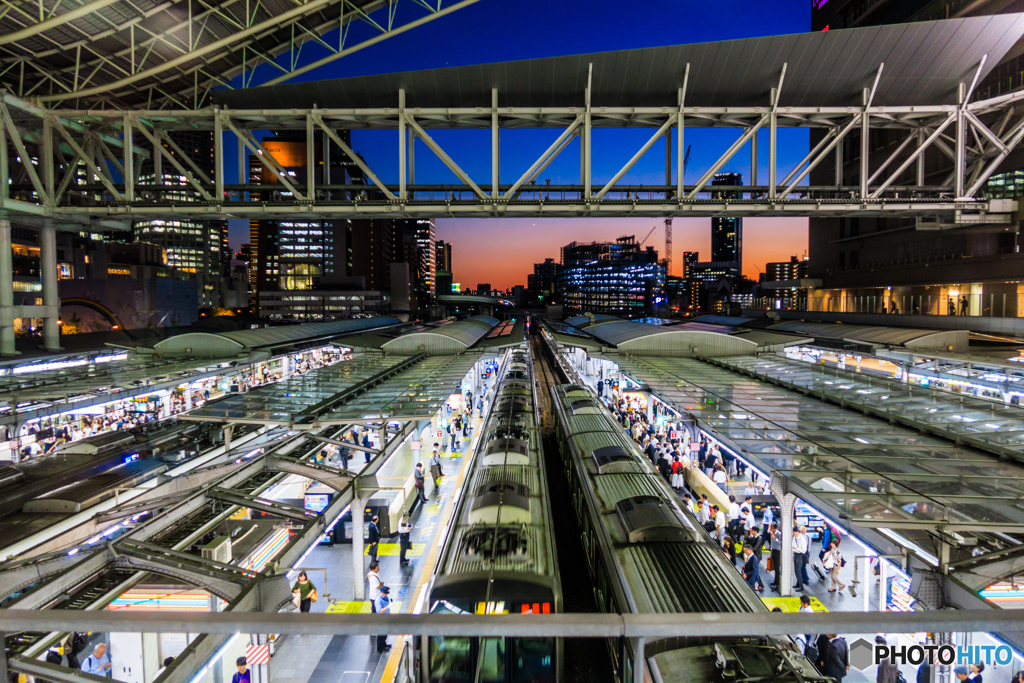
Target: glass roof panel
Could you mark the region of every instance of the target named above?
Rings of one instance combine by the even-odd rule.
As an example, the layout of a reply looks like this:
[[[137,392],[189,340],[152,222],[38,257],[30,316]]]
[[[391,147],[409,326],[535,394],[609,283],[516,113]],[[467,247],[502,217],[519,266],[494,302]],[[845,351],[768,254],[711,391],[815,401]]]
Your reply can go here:
[[[1024,528],[1024,467],[970,447],[957,446],[944,439],[822,400],[820,391],[847,391],[868,403],[888,400],[885,387],[867,386],[818,374],[813,366],[792,368],[775,360],[744,357],[721,359],[714,364],[694,359],[632,356],[618,359],[623,372],[648,385],[658,397],[691,412],[723,440],[788,477],[847,517],[874,526],[934,523],[1013,525]],[[794,375],[806,375],[806,381],[818,383],[812,395],[800,395],[789,388]],[[944,417],[955,408],[923,394],[920,402]],[[784,386],[754,379],[739,373],[788,374]],[[859,408],[855,398],[846,398],[846,405]],[[972,409],[955,413],[971,419]],[[908,396],[900,396],[903,405],[913,405]],[[974,424],[960,420],[960,426]]]

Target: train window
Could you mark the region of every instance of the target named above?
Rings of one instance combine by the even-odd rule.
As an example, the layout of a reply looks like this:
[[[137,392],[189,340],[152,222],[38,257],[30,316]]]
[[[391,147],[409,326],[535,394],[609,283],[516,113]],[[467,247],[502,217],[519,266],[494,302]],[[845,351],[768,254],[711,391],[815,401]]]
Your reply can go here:
[[[478,680],[484,683],[496,683],[506,680],[505,657],[505,638],[482,638],[480,645]]]
[[[430,637],[430,664],[431,680],[440,683],[459,683],[472,680],[472,670],[471,639],[464,637]]]
[[[554,683],[556,679],[555,654],[555,641],[551,639],[529,638],[511,639],[512,657],[512,683]]]

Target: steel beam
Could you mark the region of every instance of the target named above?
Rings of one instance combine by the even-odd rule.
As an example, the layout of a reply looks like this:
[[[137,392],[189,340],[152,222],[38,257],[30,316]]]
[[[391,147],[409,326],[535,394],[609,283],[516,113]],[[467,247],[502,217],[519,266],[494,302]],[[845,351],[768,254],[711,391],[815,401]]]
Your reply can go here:
[[[341,469],[306,462],[295,459],[275,456],[267,456],[264,461],[268,470],[300,475],[328,486],[339,492],[344,490],[351,482],[355,476]]]
[[[327,138],[335,143],[360,169],[378,188],[387,199],[392,200],[396,199],[395,195],[386,187],[372,171],[359,155],[336,134],[331,128],[327,126],[319,115],[314,114],[314,121],[321,129]]]
[[[358,614],[231,612],[188,612],[21,610],[5,614],[5,629],[21,631],[178,632],[211,634],[268,633],[307,635],[409,634],[439,636],[604,638],[637,637],[656,639],[676,637],[735,637],[784,636],[794,633],[813,633],[876,634],[880,628],[876,612],[780,613],[769,619],[758,613],[599,614],[495,615],[415,614]],[[932,632],[1024,632],[1024,622],[1014,610],[972,609],[968,610],[927,610],[912,612],[890,612],[885,615],[887,633]]]
[[[14,320],[13,262],[11,223],[8,217],[0,217],[0,355],[5,356],[16,355]],[[0,138],[0,144],[6,145],[6,141]]]
[[[305,509],[277,501],[250,496],[234,491],[214,486],[205,493],[210,498],[220,500],[227,503],[303,522],[310,521],[316,516]]]
[[[435,154],[463,183],[470,187],[477,196],[482,199],[486,199],[487,195],[480,188],[444,151],[422,128],[411,115],[405,114],[404,119],[406,122]],[[404,91],[400,91],[403,97],[403,104],[402,108],[404,112]],[[404,154],[402,154],[403,168],[401,169],[404,173]],[[404,146],[404,137],[402,145]]]
[[[635,164],[659,139],[667,133],[676,120],[677,115],[673,113],[666,121],[654,134],[612,178],[596,195],[596,199],[601,199]],[[575,127],[576,123],[572,125]]]
[[[498,94],[497,89],[492,89],[491,133],[492,132],[491,142],[492,172],[492,189],[491,196],[496,199],[499,197],[500,191],[499,187],[500,183],[500,135],[498,111]]]

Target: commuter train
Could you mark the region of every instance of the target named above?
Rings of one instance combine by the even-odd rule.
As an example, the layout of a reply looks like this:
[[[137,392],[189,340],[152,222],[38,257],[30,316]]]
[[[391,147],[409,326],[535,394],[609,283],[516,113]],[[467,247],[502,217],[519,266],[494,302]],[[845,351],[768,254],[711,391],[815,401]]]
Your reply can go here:
[[[494,388],[492,403],[471,463],[428,591],[429,608],[432,613],[477,614],[547,614],[561,611],[562,602],[534,386],[532,365],[528,351],[522,347],[510,351]],[[421,659],[426,665],[420,680],[436,683],[511,682],[553,683],[561,678],[562,644],[560,639],[520,638],[433,637],[420,639]]]
[[[585,387],[570,384],[552,387],[558,449],[582,535],[582,540],[598,607],[602,612],[624,614],[696,613],[707,612],[760,614],[769,612],[712,539],[689,512],[683,511],[670,487],[600,401]],[[646,642],[643,653],[646,679],[655,683],[687,681],[826,681],[805,658],[789,649],[786,642],[770,638],[690,638],[678,637]],[[610,654],[619,683],[634,681],[632,642],[609,641]]]

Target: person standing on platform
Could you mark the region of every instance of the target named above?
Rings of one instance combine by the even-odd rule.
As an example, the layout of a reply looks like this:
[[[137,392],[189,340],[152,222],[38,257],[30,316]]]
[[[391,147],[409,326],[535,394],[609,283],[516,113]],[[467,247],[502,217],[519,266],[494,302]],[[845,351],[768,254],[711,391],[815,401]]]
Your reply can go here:
[[[441,479],[443,475],[442,463],[438,454],[436,451],[434,451],[429,462],[430,469],[435,489],[436,490],[439,488]]]
[[[876,683],[898,683],[899,679],[899,668],[892,662],[890,658],[884,658],[878,662],[876,677]],[[875,644],[880,645],[887,646],[887,640],[881,635],[875,637]]]
[[[372,518],[368,528],[368,538],[369,544],[367,553],[373,561],[377,561],[378,550],[378,546],[381,536],[379,529],[379,517],[375,514]]]
[[[426,498],[424,488],[425,490],[425,480],[422,463],[417,463],[414,473],[414,482],[417,489],[419,498],[421,503],[426,503],[428,499]]]
[[[363,435],[362,444],[364,447],[368,449],[372,447],[371,439],[368,432]],[[364,452],[365,460],[365,464],[369,464],[371,460],[371,454],[368,450]],[[381,451],[384,447],[383,443],[381,445]]]
[[[386,586],[382,586],[375,602],[375,612],[379,614],[386,614],[390,613],[390,601],[389,596],[390,588]],[[391,649],[391,645],[387,644],[387,638],[386,634],[378,634],[376,637],[376,649],[379,654]]]
[[[825,676],[832,677],[836,683],[841,683],[848,672],[850,667],[848,646],[844,638],[836,634],[826,634],[824,644],[819,636],[819,642],[825,646],[819,645],[819,658],[822,664],[821,671]]]
[[[599,379],[597,383],[597,392],[599,397],[603,397],[604,386],[604,382],[603,381]]]
[[[831,582],[830,592],[842,591],[846,586],[839,578],[839,573],[844,562],[836,540],[833,539],[829,550],[824,556],[822,563],[823,567],[829,571]]]
[[[741,572],[742,577],[744,578],[752,590],[758,590],[759,578],[759,563],[754,554],[753,548],[749,544],[744,546],[743,551],[744,563]]]
[[[804,590],[804,584],[803,573],[805,570],[808,546],[808,540],[805,527],[802,526],[794,528],[794,533],[791,550],[792,550],[794,567],[794,574],[796,582],[795,590],[801,591]]]
[[[410,523],[409,513],[406,513],[402,515],[399,525],[400,553],[400,564],[404,566],[410,563],[406,557],[407,550],[411,547],[410,536],[412,526]]]
[[[369,589],[368,597],[371,604],[371,609],[376,613],[376,601],[380,594],[380,591],[384,584],[382,579],[379,575],[379,561],[372,560],[369,566],[369,570],[366,576]]]
[[[770,588],[779,592],[781,584],[780,582],[781,574],[781,531],[776,523],[772,521],[769,533],[770,545],[770,556],[772,561],[774,573],[773,583]]]
[[[723,543],[726,535],[726,527],[727,523],[725,513],[716,505],[712,505],[712,513],[714,517],[715,524],[716,538],[719,544]]]

